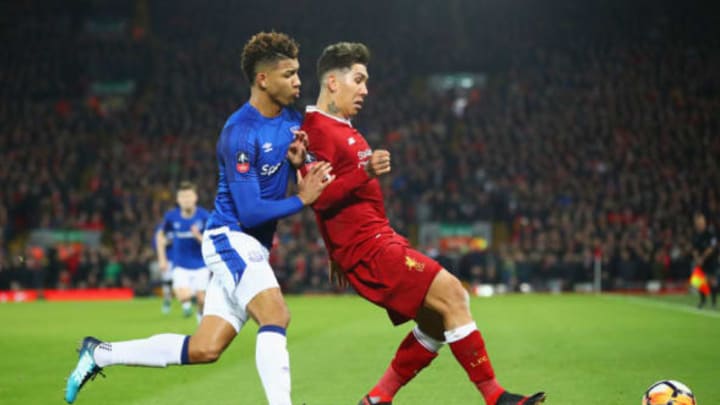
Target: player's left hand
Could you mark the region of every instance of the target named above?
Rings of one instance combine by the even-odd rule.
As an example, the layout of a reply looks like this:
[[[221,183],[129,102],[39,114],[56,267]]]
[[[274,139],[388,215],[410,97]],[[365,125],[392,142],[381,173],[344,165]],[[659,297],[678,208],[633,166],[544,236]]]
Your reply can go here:
[[[391,156],[389,151],[382,149],[378,149],[373,151],[371,156],[365,167],[368,174],[371,178],[379,177],[381,175],[385,174],[390,173],[391,169]]]
[[[308,141],[307,138],[307,134],[303,131],[294,131],[295,136],[289,147],[287,154],[287,158],[296,169],[301,167],[305,162],[306,158]]]

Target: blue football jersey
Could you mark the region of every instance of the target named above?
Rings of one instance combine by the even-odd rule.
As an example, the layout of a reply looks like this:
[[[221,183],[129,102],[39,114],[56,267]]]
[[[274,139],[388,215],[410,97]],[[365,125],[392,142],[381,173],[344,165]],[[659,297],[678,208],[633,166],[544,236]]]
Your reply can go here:
[[[204,231],[209,215],[208,211],[198,206],[193,216],[188,218],[183,217],[180,209],[176,208],[169,211],[165,214],[162,230],[167,234],[171,232],[173,236],[172,247],[172,259],[173,267],[179,267],[187,269],[199,269],[205,267],[201,249],[201,242],[196,239],[190,229],[195,225],[201,233]]]
[[[217,143],[217,156],[219,167],[218,187],[214,209],[209,221],[208,228],[227,226],[240,229],[254,237],[269,249],[271,246],[278,219],[296,212],[302,208],[302,202],[295,196],[286,198],[288,182],[295,181],[295,170],[286,157],[289,146],[294,138],[293,131],[298,130],[301,122],[301,115],[296,111],[286,108],[276,117],[270,118],[264,117],[250,104],[246,103],[227,120]]]

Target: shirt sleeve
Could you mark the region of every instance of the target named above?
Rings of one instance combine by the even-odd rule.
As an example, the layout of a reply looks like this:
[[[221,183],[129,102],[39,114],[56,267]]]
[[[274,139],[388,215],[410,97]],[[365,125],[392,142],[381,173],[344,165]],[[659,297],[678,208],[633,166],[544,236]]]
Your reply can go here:
[[[229,141],[222,151],[225,168],[225,174],[239,220],[244,227],[252,228],[267,222],[297,213],[303,208],[303,203],[296,195],[280,200],[267,200],[261,198],[260,187],[257,166],[257,146],[252,137],[235,126],[227,129],[234,132],[228,136]]]
[[[322,211],[336,207],[344,202],[352,195],[353,191],[368,182],[370,178],[364,168],[355,166],[345,173],[337,174],[335,180],[327,186],[318,199],[312,205],[314,209]],[[332,141],[328,139],[327,141],[312,143],[310,147],[316,161],[326,161],[330,163],[334,169],[340,167],[344,163],[339,161],[336,151],[336,147]],[[301,172],[304,176],[315,162],[313,162],[304,166]]]
[[[201,227],[199,230],[201,233],[205,231],[209,217],[210,215],[208,211],[203,209],[201,217]]]
[[[166,212],[164,216],[162,221],[158,229],[158,231],[162,231],[163,233],[167,235],[169,233],[173,231],[172,222],[170,218],[170,212]]]

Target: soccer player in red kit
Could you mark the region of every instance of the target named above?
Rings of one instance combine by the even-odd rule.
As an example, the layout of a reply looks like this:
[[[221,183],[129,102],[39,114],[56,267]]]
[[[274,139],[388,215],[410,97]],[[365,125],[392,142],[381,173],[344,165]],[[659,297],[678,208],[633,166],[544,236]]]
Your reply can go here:
[[[459,280],[433,260],[411,248],[407,240],[392,229],[386,216],[381,189],[377,177],[391,171],[390,153],[385,150],[372,150],[364,138],[352,125],[350,119],[360,111],[367,93],[369,50],[361,43],[338,43],[325,48],[317,63],[320,91],[316,105],[307,108],[302,129],[307,133],[310,155],[316,159],[329,162],[336,177],[312,206],[331,259],[331,276],[348,283],[364,298],[386,309],[392,322],[397,325],[412,319],[417,324],[401,343],[388,369],[373,389],[360,401],[360,405],[390,404],[397,391],[433,360],[444,343],[448,344],[453,354],[489,405],[528,405],[543,403],[546,395],[541,392],[528,397],[507,392],[497,381],[482,338],[470,313],[468,295]]]

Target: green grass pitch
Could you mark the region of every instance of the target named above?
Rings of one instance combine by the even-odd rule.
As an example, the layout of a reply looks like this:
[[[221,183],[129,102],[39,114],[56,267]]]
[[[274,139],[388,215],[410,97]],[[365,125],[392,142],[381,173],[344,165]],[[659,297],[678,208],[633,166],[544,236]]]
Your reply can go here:
[[[529,393],[538,390],[548,391],[548,405],[638,404],[645,388],[658,379],[678,379],[693,388],[700,405],[720,404],[720,311],[694,309],[695,297],[656,298],[583,295],[510,295],[490,298],[472,298],[472,311],[485,338],[499,381],[509,389]],[[110,341],[144,337],[161,332],[192,333],[196,320],[182,318],[176,302],[171,315],[162,316],[158,299],[141,299],[125,302],[0,304],[0,404],[62,404],[65,378],[76,362],[75,344],[86,334]],[[294,404],[299,405],[355,405],[385,369],[409,325],[392,328],[383,311],[354,296],[288,297],[293,319],[289,333]],[[105,370],[107,378],[99,377],[85,386],[75,404],[131,405],[168,404],[238,404],[259,405],[266,404],[254,363],[254,338],[257,327],[249,324],[236,339],[217,364],[159,369],[114,366]],[[439,358],[396,396],[395,405],[439,404],[448,405],[483,404],[482,400],[448,350],[444,347]]]

